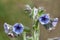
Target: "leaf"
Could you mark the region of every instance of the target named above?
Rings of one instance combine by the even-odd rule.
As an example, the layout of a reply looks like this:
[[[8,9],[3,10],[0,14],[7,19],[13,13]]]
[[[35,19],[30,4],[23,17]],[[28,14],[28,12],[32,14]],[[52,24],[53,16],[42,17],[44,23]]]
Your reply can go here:
[[[37,29],[38,28],[38,24],[39,20],[37,20],[34,25],[33,28],[33,29]]]
[[[29,27],[24,27],[24,31],[26,32],[30,32],[31,31]]]
[[[38,16],[39,16],[44,13],[44,10],[39,10],[38,12]]]

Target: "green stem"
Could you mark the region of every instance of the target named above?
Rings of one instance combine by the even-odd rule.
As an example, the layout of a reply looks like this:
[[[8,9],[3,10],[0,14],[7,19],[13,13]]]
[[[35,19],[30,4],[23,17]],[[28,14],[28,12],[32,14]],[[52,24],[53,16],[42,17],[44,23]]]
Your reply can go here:
[[[34,40],[36,40],[36,31],[34,31]]]
[[[34,30],[33,34],[34,34],[33,38],[35,39],[33,40],[39,40],[39,36],[40,32],[39,24],[38,22],[38,26],[37,30]]]
[[[23,35],[23,40],[26,40],[26,32],[24,32]]]
[[[40,26],[38,22],[38,29],[37,40],[39,40],[40,32]]]

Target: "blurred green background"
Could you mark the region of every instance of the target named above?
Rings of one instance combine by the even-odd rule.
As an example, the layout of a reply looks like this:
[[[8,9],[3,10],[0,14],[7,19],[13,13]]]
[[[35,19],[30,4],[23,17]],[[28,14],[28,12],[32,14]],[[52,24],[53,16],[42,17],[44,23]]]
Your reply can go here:
[[[16,23],[21,23],[26,26],[30,27],[32,23],[31,24],[32,19],[30,19],[28,15],[30,14],[26,14],[24,10],[25,5],[28,4],[32,6],[32,1],[31,0],[27,1],[29,0],[0,0],[0,40],[14,40],[16,39],[12,39],[7,36],[4,31],[3,25],[6,21],[8,24],[14,25]],[[23,40],[19,38],[21,38],[21,37],[20,37],[15,40]]]
[[[40,29],[41,30],[40,33],[40,40],[47,40],[47,38],[52,37],[60,37],[60,24],[59,26],[60,20],[60,1],[58,0],[0,0],[0,40],[22,40],[22,37],[21,39],[22,36],[16,38],[11,38],[6,35],[8,34],[5,34],[3,26],[3,25],[6,21],[8,24],[14,25],[16,23],[21,23],[26,26],[31,27],[32,25],[32,19],[30,18],[28,13],[25,13],[24,8],[26,4],[29,4],[32,8],[34,6],[38,8],[39,6],[43,6],[46,10],[47,13],[50,13],[51,17],[58,17],[59,18],[59,22],[55,30],[53,30],[50,32],[48,32],[44,27],[43,28],[41,24]]]

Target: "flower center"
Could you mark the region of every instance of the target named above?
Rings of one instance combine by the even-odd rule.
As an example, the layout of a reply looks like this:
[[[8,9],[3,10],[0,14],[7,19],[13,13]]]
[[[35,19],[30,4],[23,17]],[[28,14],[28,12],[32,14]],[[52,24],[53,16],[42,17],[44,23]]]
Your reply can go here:
[[[45,21],[46,20],[45,15],[43,18],[42,16],[42,21]]]
[[[17,26],[16,29],[19,30],[22,28],[19,26]]]

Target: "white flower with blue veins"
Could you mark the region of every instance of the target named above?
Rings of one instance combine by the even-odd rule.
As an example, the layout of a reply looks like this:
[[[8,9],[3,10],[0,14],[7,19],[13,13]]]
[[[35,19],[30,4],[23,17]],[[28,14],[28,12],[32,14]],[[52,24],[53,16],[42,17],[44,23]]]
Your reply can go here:
[[[55,18],[52,23],[53,27],[55,27],[56,26],[58,22],[58,18]]]
[[[52,22],[51,23],[52,27],[51,27],[47,30],[51,30],[55,29],[56,26],[58,22],[58,18],[53,18],[55,19],[51,20]]]
[[[50,22],[50,18],[49,14],[43,14],[39,17],[39,21],[42,25],[47,24]]]
[[[18,23],[14,24],[13,28],[13,32],[17,34],[21,34],[23,32],[24,28],[25,27],[21,24]]]
[[[4,23],[5,34],[6,33],[10,32],[9,31],[9,28],[7,23]]]
[[[9,33],[12,26],[6,23],[4,23],[5,34],[6,32],[8,34]]]

